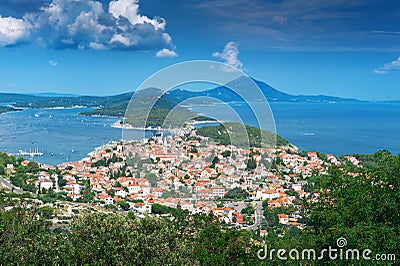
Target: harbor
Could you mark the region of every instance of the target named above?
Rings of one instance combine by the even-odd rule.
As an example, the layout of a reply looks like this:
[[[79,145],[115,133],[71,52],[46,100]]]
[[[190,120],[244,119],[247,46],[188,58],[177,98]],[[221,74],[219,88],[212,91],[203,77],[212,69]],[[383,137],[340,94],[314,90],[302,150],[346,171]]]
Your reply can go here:
[[[32,150],[32,148],[29,149],[29,151],[23,150],[19,150],[17,154],[15,155],[20,156],[30,156],[28,157],[42,156],[44,155],[43,150],[41,152],[37,146],[36,148]]]

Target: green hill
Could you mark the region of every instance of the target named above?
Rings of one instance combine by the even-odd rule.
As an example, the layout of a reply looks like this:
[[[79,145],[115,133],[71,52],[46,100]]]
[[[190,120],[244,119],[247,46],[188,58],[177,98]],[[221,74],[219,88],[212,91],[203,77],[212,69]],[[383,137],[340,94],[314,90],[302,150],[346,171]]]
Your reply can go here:
[[[270,147],[276,140],[276,145],[279,146],[290,145],[289,141],[269,131],[261,130],[258,128],[246,125],[244,128],[242,124],[235,122],[225,123],[224,125],[210,126],[201,127],[196,130],[197,134],[206,137],[213,139],[216,142],[225,145],[233,144],[238,147]]]

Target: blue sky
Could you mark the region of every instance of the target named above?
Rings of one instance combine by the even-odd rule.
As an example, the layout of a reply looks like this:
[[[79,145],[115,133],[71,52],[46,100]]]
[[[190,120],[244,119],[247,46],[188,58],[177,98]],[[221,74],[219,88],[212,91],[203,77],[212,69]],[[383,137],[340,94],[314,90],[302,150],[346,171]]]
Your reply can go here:
[[[171,64],[188,60],[205,59],[226,62],[242,69],[248,74],[273,86],[278,89],[291,94],[322,94],[371,100],[400,99],[400,27],[398,21],[400,17],[400,5],[398,1],[378,0],[362,1],[334,0],[330,1],[318,0],[172,0],[166,1],[152,0],[0,0],[0,91],[24,93],[51,92],[96,95],[110,95],[134,90],[150,75]]]

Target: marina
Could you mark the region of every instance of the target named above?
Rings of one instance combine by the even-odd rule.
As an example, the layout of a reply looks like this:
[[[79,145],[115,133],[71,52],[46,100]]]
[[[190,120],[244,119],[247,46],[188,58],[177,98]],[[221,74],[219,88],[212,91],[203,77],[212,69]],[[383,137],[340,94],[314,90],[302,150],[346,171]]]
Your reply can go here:
[[[29,149],[29,151],[23,150],[19,150],[17,154],[19,156],[30,156],[28,157],[42,156],[44,155],[43,150],[41,152],[37,146],[36,148],[32,150],[32,148]]]

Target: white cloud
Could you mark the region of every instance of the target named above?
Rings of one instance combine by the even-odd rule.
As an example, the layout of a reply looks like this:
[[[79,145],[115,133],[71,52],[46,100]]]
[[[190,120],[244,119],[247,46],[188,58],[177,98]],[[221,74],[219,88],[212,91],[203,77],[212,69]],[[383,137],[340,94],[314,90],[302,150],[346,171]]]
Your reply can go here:
[[[0,15],[0,46],[5,46],[15,44],[19,42],[27,39],[30,33],[29,24],[27,23],[22,19],[18,19],[11,17],[1,17]]]
[[[398,59],[393,61],[389,63],[384,64],[383,66],[374,70],[375,73],[380,74],[384,74],[388,72],[395,71],[400,71],[400,56]]]
[[[160,29],[164,30],[166,23],[164,19],[160,18],[155,18],[151,19],[146,16],[141,15],[138,13],[139,9],[138,0],[117,0],[109,2],[109,12],[116,18],[123,17],[129,20],[131,24],[136,25],[134,24],[139,24],[148,23],[153,25],[156,29]]]
[[[161,58],[169,58],[176,57],[179,55],[174,51],[170,50],[166,48],[165,48],[161,50],[160,50],[156,53],[156,57]]]
[[[150,18],[139,13],[139,0],[113,0],[109,2],[108,7],[104,7],[101,0],[52,0],[49,4],[44,6],[38,11],[25,14],[22,19],[10,18],[0,18],[0,47],[26,40],[35,41],[43,46],[59,49],[69,48],[103,50],[111,49],[134,50],[143,50],[173,48],[172,40],[169,34],[165,31],[166,21],[158,17]]]
[[[58,62],[57,62],[53,60],[49,60],[48,62],[50,66],[55,67],[58,65]]]
[[[89,44],[89,48],[93,50],[106,50],[107,48],[107,47],[100,43],[94,42],[90,42]]]
[[[128,47],[129,45],[130,47],[130,40],[126,37],[120,34],[115,34],[117,35],[114,35],[110,41],[111,44],[118,43],[122,44]]]
[[[222,52],[217,52],[213,53],[214,57],[222,59],[225,63],[238,69],[242,69],[243,65],[241,61],[238,58],[239,50],[238,48],[239,44],[235,42],[228,42],[225,46]]]

